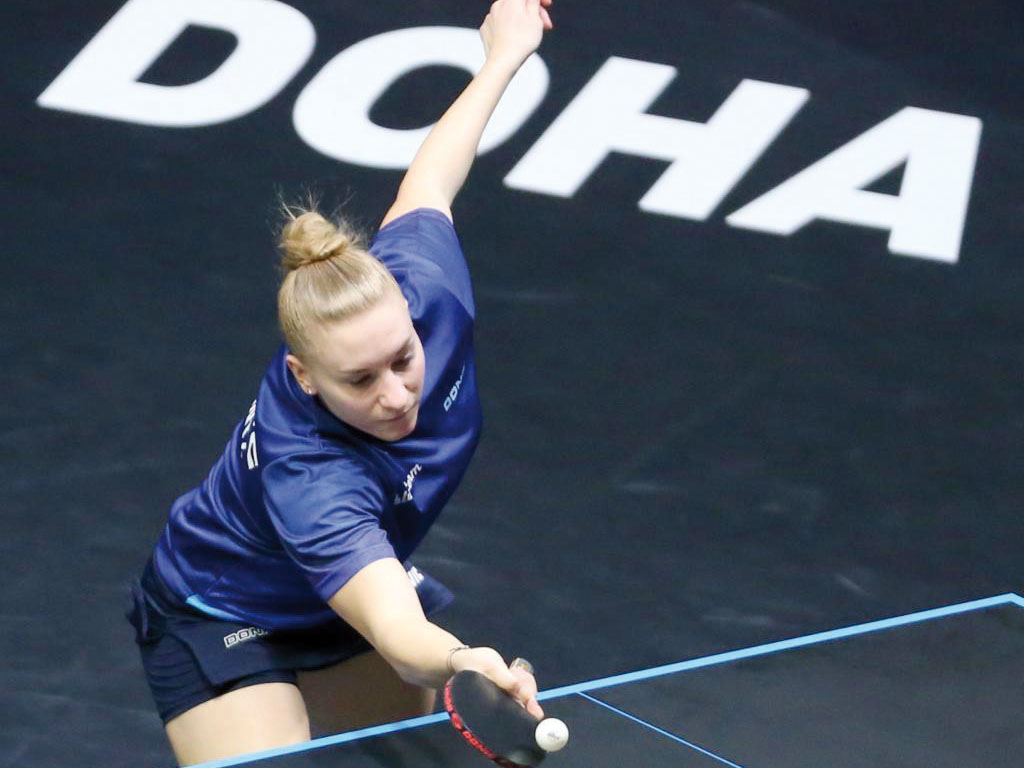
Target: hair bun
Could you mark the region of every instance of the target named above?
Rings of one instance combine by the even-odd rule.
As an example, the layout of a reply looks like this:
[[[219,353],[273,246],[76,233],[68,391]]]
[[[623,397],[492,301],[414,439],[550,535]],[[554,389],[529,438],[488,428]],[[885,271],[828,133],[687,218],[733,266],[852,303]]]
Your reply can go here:
[[[366,249],[367,238],[340,216],[325,217],[318,212],[314,200],[309,200],[305,206],[282,205],[284,220],[278,239],[282,268],[281,283],[278,290],[278,314],[280,326],[288,346],[299,358],[312,360],[318,353],[312,337],[312,328],[343,320],[374,305],[385,295],[402,296],[400,287],[385,265]]]
[[[290,218],[282,229],[278,243],[282,256],[282,267],[287,272],[343,254],[351,247],[358,244],[355,236],[350,232],[325,218],[315,211],[307,211]]]

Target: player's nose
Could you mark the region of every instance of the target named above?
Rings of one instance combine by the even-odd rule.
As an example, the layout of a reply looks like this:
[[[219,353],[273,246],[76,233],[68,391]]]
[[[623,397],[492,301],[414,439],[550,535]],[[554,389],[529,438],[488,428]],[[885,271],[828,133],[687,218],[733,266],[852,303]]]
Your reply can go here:
[[[382,408],[389,412],[399,413],[407,409],[409,402],[409,393],[402,380],[395,372],[389,371],[385,376],[379,396],[379,402]]]

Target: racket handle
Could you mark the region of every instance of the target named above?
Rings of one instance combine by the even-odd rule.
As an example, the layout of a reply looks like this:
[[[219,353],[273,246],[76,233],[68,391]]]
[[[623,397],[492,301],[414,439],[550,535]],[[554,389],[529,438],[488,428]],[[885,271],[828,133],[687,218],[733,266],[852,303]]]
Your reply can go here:
[[[509,665],[509,669],[522,669],[532,675],[535,674],[533,666],[528,660],[517,656]]]

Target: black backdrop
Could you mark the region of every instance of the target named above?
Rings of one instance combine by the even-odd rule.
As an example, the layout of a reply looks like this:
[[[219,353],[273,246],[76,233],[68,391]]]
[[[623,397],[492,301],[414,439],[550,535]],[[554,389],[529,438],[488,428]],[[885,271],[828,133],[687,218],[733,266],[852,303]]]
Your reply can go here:
[[[548,687],[1020,588],[1022,417],[1021,226],[1023,13],[1016,2],[685,2],[588,3],[558,0],[555,31],[541,49],[552,80],[542,106],[510,140],[481,158],[454,211],[477,286],[485,439],[464,485],[422,550],[418,562],[454,587],[461,598],[447,622],[461,637],[535,659]],[[477,26],[485,8],[462,0],[375,4],[290,2],[313,22],[319,38],[311,60],[271,103],[237,120],[201,128],[156,128],[41,108],[34,101],[115,12],[119,2],[17,2],[5,5],[3,116],[3,398],[0,402],[4,585],[0,641],[0,754],[4,765],[171,764],[121,612],[126,582],[143,564],[170,500],[199,480],[248,404],[275,345],[273,234],[275,200],[313,188],[368,227],[384,212],[401,174],[332,161],[304,144],[291,125],[291,110],[300,91],[335,53],[380,31],[425,25]],[[681,72],[651,111],[703,122],[744,77],[807,88],[812,99],[706,222],[642,213],[636,203],[667,164],[615,154],[569,199],[511,190],[501,180],[611,55],[674,65]],[[958,263],[893,256],[881,231],[817,221],[789,238],[732,228],[723,217],[907,105],[973,116],[985,124]],[[455,70],[432,68],[407,77],[379,102],[373,118],[402,128],[431,122],[466,78]],[[231,50],[223,35],[189,33],[145,75],[168,85],[200,76]]]

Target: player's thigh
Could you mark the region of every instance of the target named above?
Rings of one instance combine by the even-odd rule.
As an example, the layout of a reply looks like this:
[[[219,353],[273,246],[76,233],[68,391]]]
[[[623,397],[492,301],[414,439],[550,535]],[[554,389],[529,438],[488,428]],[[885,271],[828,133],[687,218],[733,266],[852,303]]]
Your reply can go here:
[[[413,685],[403,681],[386,661],[375,651],[370,651],[324,669],[299,672],[299,685],[308,708],[314,731],[319,735],[342,732],[359,728],[428,714],[433,711],[436,695],[434,690]]]
[[[197,705],[166,723],[166,731],[179,765],[187,765],[305,741],[310,739],[309,719],[302,695],[294,684],[283,682],[269,682],[239,688]]]

